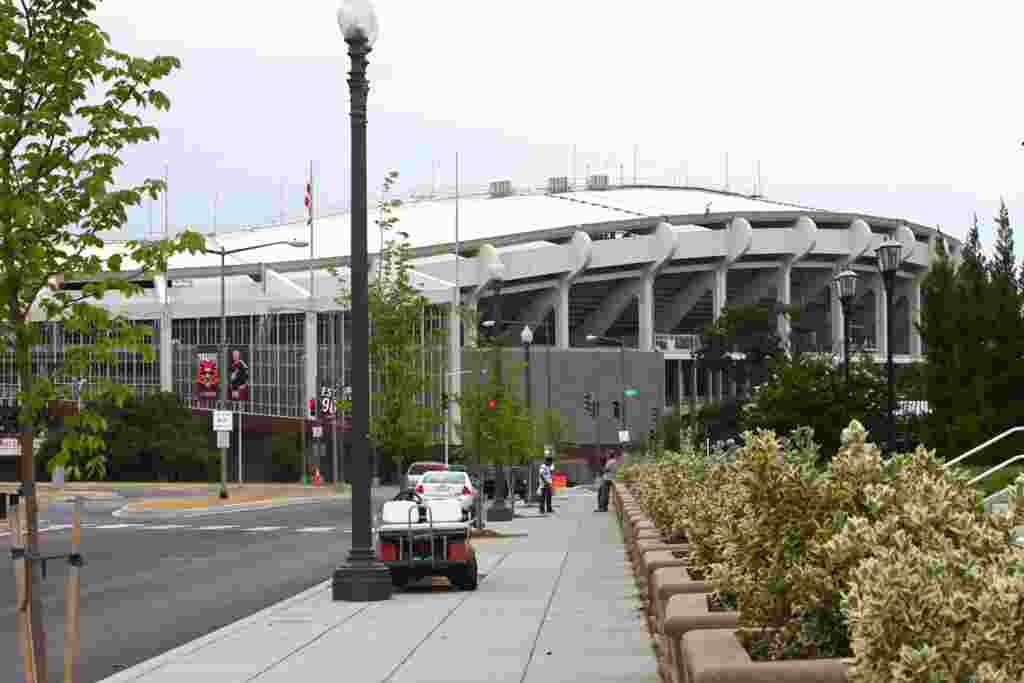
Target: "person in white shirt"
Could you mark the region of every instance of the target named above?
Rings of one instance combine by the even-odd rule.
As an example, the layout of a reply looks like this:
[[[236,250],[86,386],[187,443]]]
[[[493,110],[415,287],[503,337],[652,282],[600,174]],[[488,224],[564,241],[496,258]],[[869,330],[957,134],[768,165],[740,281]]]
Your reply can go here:
[[[553,513],[552,501],[553,487],[553,459],[549,456],[540,468],[540,483],[541,487],[540,514]]]

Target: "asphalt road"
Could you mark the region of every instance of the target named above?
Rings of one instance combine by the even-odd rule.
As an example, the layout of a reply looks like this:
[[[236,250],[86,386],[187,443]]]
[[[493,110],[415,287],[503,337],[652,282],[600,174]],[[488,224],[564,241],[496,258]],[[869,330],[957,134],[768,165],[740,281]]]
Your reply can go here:
[[[89,502],[83,517],[82,550],[87,565],[82,569],[80,682],[93,683],[249,615],[328,579],[336,565],[344,560],[351,543],[351,505],[348,499],[303,504],[269,510],[220,514],[176,520],[130,520],[114,518],[109,514],[126,501]],[[0,681],[21,681],[23,675],[14,614],[15,588],[9,552],[10,535],[0,538]],[[66,562],[50,562],[43,590],[50,683],[63,681],[63,645]],[[59,505],[43,514],[41,527],[56,527],[41,534],[42,554],[68,552],[71,532],[58,526],[70,523],[70,505]],[[388,496],[384,491],[374,503],[375,512]]]

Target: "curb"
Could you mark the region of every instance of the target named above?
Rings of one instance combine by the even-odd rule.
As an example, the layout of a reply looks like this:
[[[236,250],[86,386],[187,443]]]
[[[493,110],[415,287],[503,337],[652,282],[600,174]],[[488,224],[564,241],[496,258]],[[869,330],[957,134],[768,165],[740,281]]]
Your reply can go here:
[[[155,510],[129,510],[131,503],[113,511],[112,515],[117,518],[136,519],[152,519],[159,520],[188,518],[240,512],[266,510],[320,502],[329,502],[351,499],[351,494],[336,494],[336,495],[296,498],[289,498],[258,504],[244,503],[222,506],[214,509],[208,508],[203,509],[163,511]]]
[[[146,660],[101,680],[100,683],[127,683],[141,679],[185,655],[193,654],[206,647],[231,636],[235,633],[249,628],[266,618],[268,614],[289,608],[296,604],[306,601],[315,596],[330,589],[333,579],[328,579],[298,594],[267,607],[240,620],[236,621],[178,647]]]

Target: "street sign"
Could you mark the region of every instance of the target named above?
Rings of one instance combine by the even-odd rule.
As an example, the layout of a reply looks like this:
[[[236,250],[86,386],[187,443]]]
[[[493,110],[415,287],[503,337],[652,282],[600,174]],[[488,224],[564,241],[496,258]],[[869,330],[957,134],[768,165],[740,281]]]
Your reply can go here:
[[[553,454],[554,450],[552,446],[550,445],[545,445],[544,448],[544,453],[545,457],[551,457]]]
[[[627,397],[634,397],[638,395],[639,391],[635,388],[626,388],[624,391],[624,395]]]
[[[630,432],[627,430],[620,430],[618,433],[620,443],[628,443],[630,439]]]
[[[323,427],[319,425],[314,425],[312,428],[312,435],[314,439],[318,439],[322,438],[323,434]]]
[[[213,430],[219,432],[231,432],[233,429],[233,414],[231,411],[217,410],[213,410]]]
[[[217,431],[217,448],[230,448],[230,441],[231,431]]]

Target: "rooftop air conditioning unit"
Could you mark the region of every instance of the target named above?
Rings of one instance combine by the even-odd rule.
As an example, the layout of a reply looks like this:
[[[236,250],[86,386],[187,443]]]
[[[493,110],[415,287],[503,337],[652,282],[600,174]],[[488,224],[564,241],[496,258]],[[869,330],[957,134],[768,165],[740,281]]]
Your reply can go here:
[[[552,177],[548,179],[548,192],[552,194],[569,192],[569,179],[565,176],[560,177]]]
[[[609,179],[608,175],[591,175],[588,179],[587,188],[590,190],[606,190],[609,186]]]
[[[512,193],[512,186],[510,180],[503,180],[499,181],[491,181],[489,187],[489,193],[492,198],[496,198],[510,196]]]

